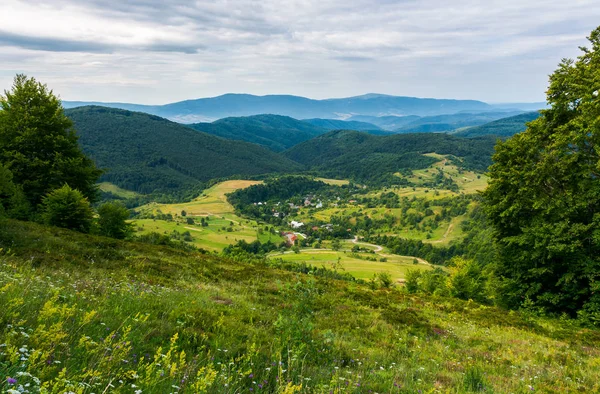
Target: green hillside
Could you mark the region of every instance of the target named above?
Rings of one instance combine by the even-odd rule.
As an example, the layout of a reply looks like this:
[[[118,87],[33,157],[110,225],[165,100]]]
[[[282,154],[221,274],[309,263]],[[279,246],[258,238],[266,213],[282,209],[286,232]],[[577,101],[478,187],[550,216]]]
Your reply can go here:
[[[494,135],[502,137],[508,137],[526,130],[526,123],[527,123],[536,119],[540,116],[540,112],[530,112],[522,114],[497,120],[477,127],[473,127],[453,133],[454,135],[464,137],[474,137],[488,135]]]
[[[493,392],[497,393],[554,392],[595,392],[599,390],[598,348],[600,333],[563,320],[536,317],[455,299],[409,294],[403,290],[330,279],[326,271],[312,270],[313,274],[296,273],[303,266],[293,263],[271,266],[261,260],[245,262],[164,247],[91,236],[24,222],[5,221],[0,229],[0,323],[0,366],[3,375],[0,390],[5,392],[21,385],[31,392],[42,392],[202,393],[338,393]]]
[[[486,123],[511,116],[521,111],[512,112],[493,112],[471,113],[462,113],[445,115],[422,117],[395,130],[395,132],[404,133],[437,132],[448,132],[456,129],[486,124]]]
[[[327,129],[285,116],[273,115],[255,115],[257,116],[237,117],[233,117],[221,119],[212,123],[199,123],[187,125],[188,127],[224,138],[249,142],[262,145],[274,151],[279,152],[291,147],[297,144],[327,132]]]
[[[345,130],[368,131],[383,131],[380,127],[371,123],[357,121],[314,118],[312,119],[303,119],[303,121],[328,130]]]
[[[355,121],[369,123],[373,124],[385,130],[389,131],[393,131],[415,121],[418,121],[421,117],[416,115],[398,116],[377,116],[359,115],[355,115],[347,119],[347,121]]]
[[[73,120],[83,150],[96,162],[99,167],[107,169],[101,180],[112,183],[122,188],[142,193],[178,191],[215,178],[237,175],[252,175],[276,172],[287,172],[297,170],[299,165],[264,148],[250,143],[226,140],[204,133],[197,132],[186,127],[152,115],[102,107],[82,107],[65,111],[67,116]]]
[[[389,174],[405,169],[416,169],[425,168],[437,161],[435,158],[422,155],[426,153],[434,153],[457,156],[462,167],[483,172],[490,165],[495,142],[494,138],[465,139],[443,134],[398,134],[387,136],[376,136],[353,131],[334,131],[297,145],[284,153],[286,157],[310,167],[326,176],[348,178],[363,182],[376,182]]]

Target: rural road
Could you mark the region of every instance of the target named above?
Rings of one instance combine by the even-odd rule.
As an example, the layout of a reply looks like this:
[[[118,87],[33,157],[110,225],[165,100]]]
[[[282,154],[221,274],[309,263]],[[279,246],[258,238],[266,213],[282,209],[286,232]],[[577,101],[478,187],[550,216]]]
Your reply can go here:
[[[373,247],[375,248],[375,252],[377,253],[383,251],[383,247],[379,245],[372,244],[361,242],[358,241],[358,236],[355,236],[353,240],[352,239],[352,243],[359,245],[361,245]]]

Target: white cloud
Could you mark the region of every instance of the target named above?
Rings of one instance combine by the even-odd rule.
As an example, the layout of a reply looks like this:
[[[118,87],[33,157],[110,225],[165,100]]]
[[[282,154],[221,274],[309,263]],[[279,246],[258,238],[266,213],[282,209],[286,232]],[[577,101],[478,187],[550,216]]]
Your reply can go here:
[[[66,99],[159,103],[231,92],[299,94],[318,98],[361,94],[368,92],[435,97],[471,98],[492,101],[542,101],[547,77],[562,57],[576,56],[587,35],[600,20],[600,4],[595,0],[530,0],[479,1],[312,0],[218,0],[214,1],[156,0],[135,0],[111,4],[98,0],[4,1],[0,8],[0,85],[8,87],[15,72],[25,72],[46,82]]]

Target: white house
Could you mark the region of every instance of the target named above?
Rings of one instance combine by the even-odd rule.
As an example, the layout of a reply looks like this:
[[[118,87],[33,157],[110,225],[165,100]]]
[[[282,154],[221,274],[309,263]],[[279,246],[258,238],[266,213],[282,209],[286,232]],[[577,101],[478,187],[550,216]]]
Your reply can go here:
[[[290,225],[293,229],[297,229],[304,226],[304,223],[295,221],[291,221]]]

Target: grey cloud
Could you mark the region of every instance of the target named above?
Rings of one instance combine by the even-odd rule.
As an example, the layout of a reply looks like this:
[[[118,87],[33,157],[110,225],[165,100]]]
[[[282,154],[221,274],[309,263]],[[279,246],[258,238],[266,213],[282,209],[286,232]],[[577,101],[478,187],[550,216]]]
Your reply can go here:
[[[201,49],[205,48],[201,45],[183,45],[175,43],[166,43],[156,42],[149,45],[136,46],[120,45],[88,41],[43,37],[29,36],[11,33],[0,30],[0,46],[10,46],[34,50],[54,52],[76,52],[99,53],[112,53],[120,49],[131,49],[154,52],[176,52],[192,54],[197,52]]]
[[[600,3],[596,0],[567,1],[563,0],[297,0],[137,0],[110,2],[104,0],[29,0],[24,5],[39,1],[40,11],[31,11],[22,28],[0,31],[0,55],[8,45],[39,54],[23,63],[26,70],[45,70],[43,76],[62,90],[66,99],[162,103],[194,97],[211,96],[233,91],[261,94],[288,93],[319,98],[359,94],[373,90],[390,94],[478,99],[494,101],[543,101],[548,76],[562,57],[577,56],[577,45],[585,45],[585,37],[600,21]],[[78,31],[65,29],[58,35],[50,25],[38,28],[35,23],[49,7],[65,15],[74,10],[77,18],[95,22],[94,28],[78,27],[97,39],[78,40]],[[131,35],[139,44],[127,45]],[[71,25],[66,18],[59,27]],[[93,60],[99,63],[82,67]]]

